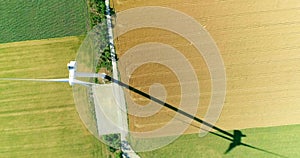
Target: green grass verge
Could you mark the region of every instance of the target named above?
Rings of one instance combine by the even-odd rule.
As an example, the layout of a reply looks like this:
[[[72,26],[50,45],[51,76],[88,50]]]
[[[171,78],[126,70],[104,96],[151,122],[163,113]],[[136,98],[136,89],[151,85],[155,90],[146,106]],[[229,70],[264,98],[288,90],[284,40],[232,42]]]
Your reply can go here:
[[[97,51],[99,58],[97,63],[96,66],[95,72],[98,73],[103,69],[109,73],[109,75],[112,74],[112,58],[110,50],[109,43],[107,28],[107,24],[105,16],[106,12],[105,0],[87,0],[88,7],[90,20],[91,25],[94,29],[94,31],[99,37],[98,42],[102,44],[99,45],[99,51]],[[115,14],[114,8],[110,8],[110,14],[113,15]],[[93,82],[98,83],[102,84],[99,82],[98,78],[95,78]]]
[[[2,0],[0,3],[0,35],[1,33],[0,43],[5,43],[17,41],[21,41],[39,39],[44,39],[48,38],[81,35],[87,32],[90,27],[90,23],[87,8],[87,4],[85,0],[32,0],[28,1],[12,0]]]
[[[172,157],[182,157],[197,158],[201,157],[210,158],[216,158],[220,157],[229,158],[247,158],[251,157],[264,158],[273,158],[280,157],[275,155],[257,150],[247,147],[242,146],[238,146],[225,155],[224,153],[229,146],[230,142],[227,140],[212,134],[208,134],[208,135],[199,139],[198,134],[191,134],[182,136],[171,144],[163,148],[149,152],[138,153],[142,158],[153,157],[167,158]],[[288,157],[292,158],[296,157],[300,157],[299,146],[300,148],[300,125],[291,125],[287,126],[273,127],[264,128],[260,128],[246,129],[241,131],[248,136],[243,139],[243,143],[265,150]]]
[[[105,145],[100,142],[86,130],[79,117],[75,108],[72,93],[72,88],[66,83],[39,83],[33,82],[7,81],[0,80],[0,133],[1,137],[0,146],[0,157],[38,157],[47,157],[51,158],[56,157],[108,157],[109,153]],[[7,77],[30,78],[59,78],[68,76],[68,71],[66,68],[66,63],[75,58],[77,50],[81,42],[78,37],[66,37],[68,38],[21,42],[5,44],[0,44],[0,78]]]

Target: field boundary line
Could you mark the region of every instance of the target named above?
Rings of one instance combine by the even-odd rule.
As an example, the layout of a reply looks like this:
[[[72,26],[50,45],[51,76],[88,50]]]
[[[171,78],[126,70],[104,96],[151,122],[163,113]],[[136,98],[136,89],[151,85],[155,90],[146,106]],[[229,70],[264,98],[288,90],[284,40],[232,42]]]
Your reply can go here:
[[[2,43],[0,44],[0,48],[6,48],[18,46],[19,47],[31,45],[31,46],[36,45],[51,44],[49,43],[64,42],[69,41],[78,40],[78,36],[64,36],[66,37],[51,38],[47,39],[33,40],[21,41],[6,43]]]

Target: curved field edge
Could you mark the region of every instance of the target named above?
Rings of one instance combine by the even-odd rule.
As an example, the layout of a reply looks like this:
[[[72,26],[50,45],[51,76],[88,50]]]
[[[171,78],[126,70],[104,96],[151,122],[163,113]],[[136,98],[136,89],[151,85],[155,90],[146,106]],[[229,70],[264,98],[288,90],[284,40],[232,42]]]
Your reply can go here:
[[[180,136],[177,140],[167,146],[160,149],[149,152],[143,152],[138,154],[142,157],[159,157],[163,158],[172,157],[176,154],[176,157],[195,157],[216,158],[220,157],[229,158],[244,158],[253,157],[268,158],[273,157],[275,158],[280,156],[273,155],[276,154],[281,155],[285,157],[300,157],[299,149],[300,143],[300,134],[299,136],[300,129],[300,125],[289,125],[287,126],[269,127],[263,128],[259,128],[245,129],[241,131],[247,136],[242,139],[242,142],[252,146],[275,154],[272,154],[243,146],[238,146],[236,147],[228,153],[224,154],[231,142],[227,140],[212,134],[208,134],[207,136],[203,137],[198,137],[198,134],[192,134],[184,135]]]
[[[108,157],[109,154],[105,145],[100,142],[86,130],[79,117],[75,108],[72,93],[72,89],[67,83],[35,83],[12,81],[2,81],[0,83],[0,132],[1,136],[0,147],[0,157]],[[7,77],[30,78],[62,78],[67,77],[68,71],[66,68],[66,63],[75,58],[78,49],[81,43],[83,37],[67,37],[52,39],[0,44],[0,78]]]

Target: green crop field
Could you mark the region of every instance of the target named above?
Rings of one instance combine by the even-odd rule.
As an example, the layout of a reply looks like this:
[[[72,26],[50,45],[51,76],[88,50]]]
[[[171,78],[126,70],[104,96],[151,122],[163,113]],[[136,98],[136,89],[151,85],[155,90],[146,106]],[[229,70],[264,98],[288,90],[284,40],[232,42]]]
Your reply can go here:
[[[176,157],[192,157],[199,158],[197,157],[214,158],[224,157],[227,158],[247,158],[251,157],[264,158],[273,158],[288,157],[292,158],[296,157],[300,157],[299,147],[300,145],[300,125],[290,125],[288,126],[246,129],[241,131],[247,136],[242,139],[243,144],[244,143],[266,151],[262,151],[243,146],[238,146],[231,150],[229,153],[225,154],[224,153],[230,145],[231,141],[215,135],[213,134],[209,134],[206,136],[201,138],[196,134],[184,135],[171,144],[163,148],[149,152],[139,153],[142,157],[158,157],[165,158],[172,157],[176,154]]]
[[[0,23],[0,43],[5,43],[9,42],[30,40],[37,39],[43,39],[48,38],[69,36],[80,35],[84,34],[89,27],[89,20],[87,10],[87,4],[85,0],[32,0],[28,1],[14,0],[0,0],[0,16],[1,14]]]
[[[1,137],[0,146],[0,157],[47,157],[51,158],[56,157],[108,157],[108,152],[105,145],[101,143],[88,132],[82,123],[77,113],[74,103],[72,93],[72,88],[66,83],[44,83],[11,81],[6,81],[0,80],[0,133]],[[0,44],[0,78],[7,77],[30,78],[64,78],[68,76],[68,71],[65,65],[76,56],[76,52],[83,38],[73,37],[66,37],[64,38],[57,38],[45,40],[28,41],[4,44]]]

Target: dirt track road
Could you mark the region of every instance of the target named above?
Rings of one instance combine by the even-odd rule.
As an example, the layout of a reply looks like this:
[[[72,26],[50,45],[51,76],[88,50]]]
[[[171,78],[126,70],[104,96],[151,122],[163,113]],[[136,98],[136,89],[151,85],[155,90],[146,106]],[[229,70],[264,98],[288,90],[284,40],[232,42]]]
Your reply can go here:
[[[296,124],[300,124],[300,1],[296,0],[266,0],[262,1],[258,0],[215,1],[191,1],[169,0],[165,1],[155,0],[150,1],[144,0],[114,0],[114,6],[117,12],[134,7],[152,5],[169,7],[183,12],[195,18],[202,25],[206,28],[216,42],[219,48],[225,64],[227,79],[227,88],[226,99],[221,116],[216,124],[223,129],[238,129]],[[199,82],[201,93],[199,106],[197,116],[203,118],[206,112],[211,96],[211,86],[209,71],[203,59],[192,45],[191,45],[183,38],[169,31],[152,28],[145,28],[129,32],[119,38],[116,42],[117,53],[121,56],[129,49],[138,44],[149,42],[159,42],[171,45],[180,51],[195,68]],[[178,81],[172,72],[167,68],[161,65],[150,63],[138,68],[130,77],[130,84],[135,87],[145,92],[149,92],[149,86],[154,83],[159,82],[164,85],[168,95],[167,102],[175,106],[179,104],[180,89]],[[133,116],[129,116],[130,129],[134,131],[149,131],[164,126],[175,114],[169,110],[163,107],[158,114],[144,118]],[[140,96],[132,94],[131,96],[138,103],[144,105],[149,102]],[[191,126],[187,132],[198,132],[197,128]],[[129,112],[135,110],[128,105]],[[164,76],[156,72],[165,72]],[[122,75],[127,72],[121,72]]]

